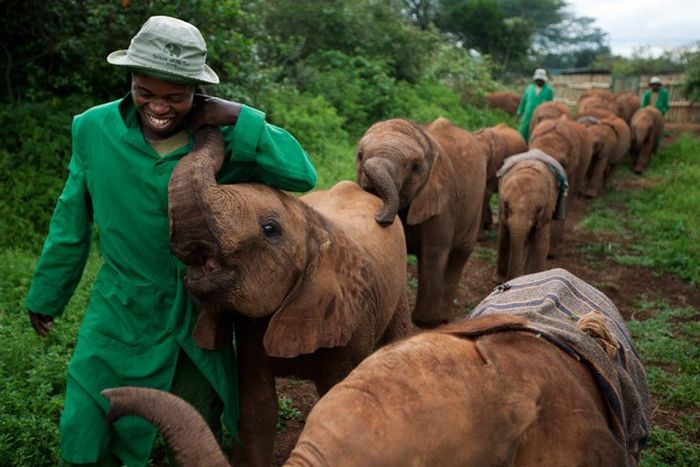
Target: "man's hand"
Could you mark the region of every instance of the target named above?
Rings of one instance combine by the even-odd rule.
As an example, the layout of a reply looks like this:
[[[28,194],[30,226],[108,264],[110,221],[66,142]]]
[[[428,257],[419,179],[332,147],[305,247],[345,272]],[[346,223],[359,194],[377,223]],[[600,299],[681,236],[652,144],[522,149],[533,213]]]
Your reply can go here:
[[[36,313],[29,310],[28,311],[31,325],[38,334],[44,338],[53,325],[54,320],[52,316]]]
[[[241,108],[241,104],[223,99],[199,94],[195,94],[193,103],[189,118],[189,123],[191,130],[195,130],[203,126],[208,125],[218,126],[235,124],[240,113]]]

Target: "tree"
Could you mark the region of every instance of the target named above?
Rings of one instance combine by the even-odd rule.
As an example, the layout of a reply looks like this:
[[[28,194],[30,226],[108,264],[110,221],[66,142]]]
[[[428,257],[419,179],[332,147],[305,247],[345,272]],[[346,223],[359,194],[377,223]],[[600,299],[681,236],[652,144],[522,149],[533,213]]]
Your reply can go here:
[[[502,8],[493,0],[444,0],[441,4],[441,8],[437,21],[442,30],[450,32],[457,36],[465,48],[472,48],[483,54],[489,55],[499,64],[507,69],[512,62],[524,59],[530,46],[532,30],[531,24],[523,18],[517,17],[506,18]]]
[[[536,53],[544,67],[551,69],[584,68],[591,66],[598,56],[611,53],[607,43],[607,33],[594,25],[595,19],[588,17],[578,17],[571,15],[566,15],[562,21],[548,27],[538,35],[534,46]]]

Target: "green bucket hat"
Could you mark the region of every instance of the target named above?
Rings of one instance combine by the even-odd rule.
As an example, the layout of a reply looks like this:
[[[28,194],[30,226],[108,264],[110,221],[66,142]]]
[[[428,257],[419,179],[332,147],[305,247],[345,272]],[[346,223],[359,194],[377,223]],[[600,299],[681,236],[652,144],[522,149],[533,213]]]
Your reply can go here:
[[[162,80],[185,84],[219,84],[219,79],[216,73],[205,63],[207,54],[206,44],[199,30],[191,24],[178,19],[166,16],[154,16],[149,18],[139,31],[132,39],[128,49],[113,52],[107,57],[107,61],[111,64],[127,67],[133,71]]]

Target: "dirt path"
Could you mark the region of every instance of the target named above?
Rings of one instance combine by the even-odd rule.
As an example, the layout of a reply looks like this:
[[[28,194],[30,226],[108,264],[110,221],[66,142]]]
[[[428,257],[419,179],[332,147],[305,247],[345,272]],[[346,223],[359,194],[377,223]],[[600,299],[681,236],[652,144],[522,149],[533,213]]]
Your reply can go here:
[[[570,211],[560,256],[548,262],[548,267],[563,267],[598,288],[612,300],[625,318],[641,320],[648,317],[635,312],[635,304],[642,300],[650,302],[663,299],[674,307],[692,306],[700,310],[700,288],[693,287],[671,275],[657,273],[647,268],[621,265],[607,258],[607,245],[614,243],[627,243],[633,239],[618,236],[597,234],[584,231],[578,226],[579,222],[589,212],[591,204],[582,199],[577,199]],[[463,275],[455,305],[459,312],[467,313],[487,295],[495,285],[491,280],[495,265],[496,235],[492,232],[485,241],[480,242],[479,246],[468,262]],[[295,401],[293,405],[306,415],[317,398],[314,388],[310,383],[280,379],[278,383],[278,392]],[[289,421],[286,431],[278,435],[275,452],[275,465],[281,465],[293,446],[304,423],[299,421]],[[674,415],[660,409],[654,404],[652,408],[652,423],[659,426],[666,426]],[[624,182],[628,189],[640,189],[644,179],[634,179]],[[411,266],[408,271],[415,277],[415,267]]]

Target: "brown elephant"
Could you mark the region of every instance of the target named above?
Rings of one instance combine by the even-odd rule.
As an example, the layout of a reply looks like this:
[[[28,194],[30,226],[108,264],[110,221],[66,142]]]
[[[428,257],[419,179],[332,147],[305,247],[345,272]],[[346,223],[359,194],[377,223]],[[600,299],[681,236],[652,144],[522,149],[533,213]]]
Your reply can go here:
[[[267,466],[271,460],[277,414],[276,376],[293,375],[314,381],[320,394],[324,393],[378,346],[407,332],[411,325],[405,294],[406,248],[402,224],[398,222],[383,228],[374,221],[374,213],[383,205],[380,199],[364,191],[352,181],[340,182],[328,191],[315,192],[299,198],[262,184],[248,183],[217,185],[215,176],[223,160],[222,139],[219,129],[208,129],[197,134],[197,147],[176,165],[169,186],[169,209],[172,249],[187,267],[186,286],[203,308],[193,334],[200,347],[213,348],[232,339],[232,321],[235,329],[241,407],[238,433],[243,445],[233,449],[238,465]]]
[[[499,181],[499,227],[496,271],[492,279],[498,283],[529,273],[541,271],[545,269],[550,240],[550,227],[552,219],[565,217],[565,198],[568,188],[565,171],[555,159],[539,150],[535,149],[507,159],[498,173]]]
[[[577,113],[581,113],[591,109],[602,109],[610,111],[619,116],[622,112],[621,106],[618,102],[615,95],[606,89],[591,89],[582,93],[577,101],[576,106]]]
[[[491,227],[493,223],[493,215],[490,206],[490,199],[492,195],[498,191],[498,180],[496,173],[507,157],[527,151],[527,144],[521,134],[516,130],[503,123],[493,127],[477,130],[474,135],[485,150],[487,161],[486,188],[482,213],[482,225],[483,229],[487,229]]]
[[[640,109],[633,115],[630,126],[632,139],[630,152],[632,161],[632,168],[635,173],[640,174],[645,171],[651,159],[652,154],[656,153],[663,130],[664,124],[664,119],[663,115],[659,110],[652,106],[648,106]]]
[[[553,119],[558,119],[562,116],[571,117],[571,112],[568,106],[562,102],[556,101],[549,101],[541,104],[534,110],[530,123],[530,127],[529,134],[532,135],[534,129],[541,121]]]
[[[520,94],[512,92],[491,92],[486,94],[486,102],[489,107],[501,109],[510,114],[515,115],[519,106],[521,98]]]
[[[538,125],[531,136],[529,145],[530,149],[539,149],[551,156],[560,163],[566,172],[569,188],[568,203],[572,203],[578,193],[583,187],[592,156],[592,144],[586,128],[565,116],[561,116],[558,120],[545,120]],[[565,217],[560,220],[555,220],[551,228],[551,234],[549,256],[556,256],[558,252],[558,245],[563,235]]]
[[[594,198],[606,184],[614,167],[619,161],[626,150],[620,154],[621,146],[621,140],[625,137],[622,133],[625,129],[628,136],[630,134],[626,124],[622,119],[611,114],[605,118],[598,118],[591,116],[578,117],[577,122],[585,126],[589,133],[593,149],[592,158],[586,178],[586,187],[583,194],[589,198]]]
[[[623,119],[628,125],[631,123],[631,119],[635,112],[640,109],[641,100],[639,96],[630,92],[623,93],[616,93],[615,98],[618,104],[619,117]]]
[[[464,266],[476,243],[480,228],[481,213],[486,181],[486,154],[475,137],[467,131],[451,124],[447,119],[439,118],[427,125],[420,126],[404,119],[392,119],[376,123],[367,130],[358,143],[356,159],[356,174],[359,185],[383,199],[385,205],[376,215],[377,222],[386,226],[398,214],[404,225],[408,252],[418,256],[418,290],[413,316],[414,322],[422,326],[432,326],[451,320],[453,316],[453,299]]]
[[[510,312],[457,321],[441,328],[426,331],[379,349],[315,404],[286,466],[385,467],[414,466],[563,466],[636,466],[648,435],[649,406],[646,379],[622,318],[603,294],[561,268],[511,281],[512,289],[499,288],[478,306],[476,312],[526,291],[535,291],[534,299]],[[102,393],[110,399],[109,419],[134,413],[153,421],[163,432],[182,466],[228,466],[202,418],[182,401],[169,394],[141,388],[115,388]]]

